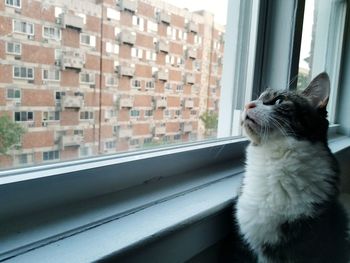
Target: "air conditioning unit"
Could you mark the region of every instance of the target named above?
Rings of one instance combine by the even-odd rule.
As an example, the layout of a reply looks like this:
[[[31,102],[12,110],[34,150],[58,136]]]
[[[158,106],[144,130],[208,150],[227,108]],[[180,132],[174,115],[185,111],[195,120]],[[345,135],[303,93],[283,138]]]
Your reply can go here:
[[[34,40],[35,38],[35,36],[33,35],[29,35],[27,36],[28,40]]]
[[[62,20],[61,17],[57,17],[55,20],[56,24],[62,24]]]

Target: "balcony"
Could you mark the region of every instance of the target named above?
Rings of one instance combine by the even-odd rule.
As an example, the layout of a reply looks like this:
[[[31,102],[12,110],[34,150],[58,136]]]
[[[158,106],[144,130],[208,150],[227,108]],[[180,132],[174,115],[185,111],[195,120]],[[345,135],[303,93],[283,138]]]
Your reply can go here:
[[[74,96],[64,95],[66,96],[62,96],[61,106],[64,108],[67,108],[78,109],[82,108],[83,104],[83,97],[81,96]]]
[[[118,34],[118,39],[120,42],[121,43],[129,45],[134,45],[136,42],[136,34],[135,32],[131,32],[126,30],[124,30]]]
[[[154,131],[154,135],[164,135],[166,132],[166,126],[158,126],[156,127],[155,127]]]
[[[166,108],[167,106],[167,100],[164,98],[159,98],[161,99],[157,99],[156,102],[156,108]]]
[[[133,133],[131,128],[120,128],[118,132],[118,138],[128,138],[132,137]]]
[[[135,69],[134,67],[124,66],[120,66],[120,65],[116,67],[116,71],[119,75],[120,76],[133,77],[135,73]]]
[[[84,25],[84,20],[82,17],[71,14],[64,13],[66,14],[60,14],[62,28],[63,27],[66,28],[72,28],[76,29],[80,31],[83,29]]]
[[[162,23],[169,24],[170,24],[171,20],[171,17],[169,13],[163,12],[158,12],[157,15],[157,19],[159,23],[164,22]]]
[[[168,71],[164,70],[160,70],[156,72],[155,71],[155,76],[154,76],[157,80],[168,81],[169,75]]]
[[[133,106],[133,100],[130,98],[121,98],[120,101],[120,108],[132,108]]]
[[[186,100],[185,103],[185,108],[193,108],[194,106],[194,101],[192,100]]]
[[[61,67],[63,70],[71,68],[72,69],[81,70],[84,66],[85,62],[85,58],[83,53],[80,51],[65,51],[62,56],[61,61],[60,63],[56,62],[57,65],[61,64]]]
[[[192,132],[193,128],[192,129],[192,124],[190,123],[185,123],[183,126],[182,130],[185,134],[186,133]]]
[[[191,21],[187,23],[186,28],[187,26],[187,31],[189,32],[198,33],[199,29],[198,24],[197,24],[192,21]]]
[[[62,148],[67,147],[78,147],[82,144],[84,140],[82,135],[62,135],[60,143]]]
[[[197,50],[188,48],[186,51],[186,57],[192,59],[196,59],[197,57]]]
[[[169,43],[164,41],[158,41],[156,48],[157,52],[160,52],[169,53]]]
[[[119,6],[121,11],[128,11],[134,13],[137,11],[137,3],[136,1],[126,0],[119,0],[118,2],[118,6]]]
[[[194,84],[195,82],[195,78],[194,74],[186,74],[185,78],[185,82],[188,84]]]

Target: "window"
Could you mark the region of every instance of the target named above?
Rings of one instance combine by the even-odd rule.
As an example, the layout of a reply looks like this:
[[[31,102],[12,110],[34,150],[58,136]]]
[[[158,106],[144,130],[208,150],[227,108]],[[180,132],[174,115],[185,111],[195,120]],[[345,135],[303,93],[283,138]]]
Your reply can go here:
[[[73,134],[76,135],[83,136],[84,135],[84,131],[79,129],[80,130],[74,130]]]
[[[92,148],[89,146],[82,146],[81,148],[80,146],[79,153],[80,157],[87,157],[92,155],[93,153]]]
[[[19,55],[21,55],[21,43],[9,42],[7,42],[6,47],[6,52],[10,54]]]
[[[157,54],[154,52],[150,51],[146,51],[146,59],[152,61],[156,61],[157,57]]]
[[[142,59],[143,57],[143,50],[138,48],[133,47],[131,50],[131,55],[133,58],[137,58]]]
[[[146,84],[146,89],[154,89],[155,85],[154,81],[147,81]]]
[[[144,19],[140,17],[134,15],[133,18],[132,22],[134,26],[137,26],[140,31],[144,31]]]
[[[178,92],[182,92],[184,88],[183,85],[184,84],[177,84],[176,87],[176,91]]]
[[[82,33],[80,35],[80,43],[84,45],[89,45],[87,46],[95,47],[96,45],[96,37],[94,36]]]
[[[21,66],[14,66],[13,69],[13,76],[14,78],[23,79],[34,79],[34,68],[27,67]]]
[[[105,149],[108,150],[112,150],[114,149],[115,151],[116,146],[116,142],[114,141],[109,141],[105,142]]]
[[[47,151],[43,152],[43,161],[51,161],[58,160],[60,159],[60,155],[58,150],[53,150],[55,151]]]
[[[26,34],[29,35],[34,35],[34,24],[32,23],[27,22],[18,20],[13,20],[13,32]]]
[[[134,139],[130,140],[130,145],[133,146],[138,146],[140,144],[140,140],[138,139]]]
[[[55,27],[43,26],[43,37],[47,39],[60,40],[61,38],[61,31],[60,29]]]
[[[8,6],[19,8],[21,8],[21,0],[5,0],[5,4]]]
[[[33,158],[33,154],[20,154],[15,156],[15,163],[18,165],[25,165],[32,164],[34,160]]]
[[[152,33],[156,33],[158,30],[158,24],[154,22],[150,21],[147,21],[147,31]]]
[[[34,113],[31,111],[19,111],[17,112],[18,111],[14,112],[14,121],[19,122],[34,121]]]
[[[7,99],[20,99],[21,97],[21,90],[18,88],[7,88]]]
[[[91,111],[84,111],[80,112],[80,119],[83,120],[90,120],[94,119],[94,113]]]
[[[112,42],[107,42],[106,45],[106,52],[108,53],[119,54],[119,45],[111,43]]]
[[[153,116],[153,110],[145,110],[145,114],[144,112],[145,117],[149,117]]]
[[[140,112],[141,111],[137,110],[134,109],[130,111],[130,117],[139,117],[140,116]]]
[[[141,81],[139,80],[133,79],[132,78],[131,83],[132,88],[138,89],[141,88]]]
[[[80,73],[80,83],[87,84],[95,84],[95,75],[92,73]]]
[[[43,80],[54,81],[60,81],[60,70],[52,69],[48,70],[50,69],[43,69],[42,74],[43,74],[42,76]]]
[[[44,112],[43,113],[43,121],[59,121],[60,119],[60,112],[58,111],[46,111]]]

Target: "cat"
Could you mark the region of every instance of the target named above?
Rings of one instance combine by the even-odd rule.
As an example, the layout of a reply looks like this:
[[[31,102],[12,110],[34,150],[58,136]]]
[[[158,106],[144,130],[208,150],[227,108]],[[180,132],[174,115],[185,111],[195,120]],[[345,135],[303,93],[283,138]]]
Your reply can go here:
[[[330,91],[330,82],[327,73],[322,73],[313,79],[307,88],[302,92],[283,90],[265,90],[258,99],[247,104],[242,115],[242,126],[251,142],[246,151],[246,171],[243,179],[241,191],[237,199],[234,215],[241,237],[251,253],[250,257],[252,262],[267,263],[345,263],[349,262],[349,243],[346,214],[338,199],[339,169],[336,161],[327,144],[327,136],[328,124],[326,108]],[[236,262],[247,262],[243,259]]]

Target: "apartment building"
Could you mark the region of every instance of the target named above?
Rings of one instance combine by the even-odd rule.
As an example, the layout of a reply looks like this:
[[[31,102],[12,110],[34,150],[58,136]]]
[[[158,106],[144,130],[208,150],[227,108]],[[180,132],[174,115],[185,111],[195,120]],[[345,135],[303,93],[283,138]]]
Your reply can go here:
[[[214,23],[213,15],[205,11],[192,12],[157,0],[42,0],[0,0],[0,112],[26,127],[20,147],[14,148],[6,155],[0,156],[1,167],[5,167],[79,158],[104,153],[109,153],[174,142],[183,142],[205,138],[207,134],[200,116],[207,111],[218,113],[222,68],[224,27]]]

